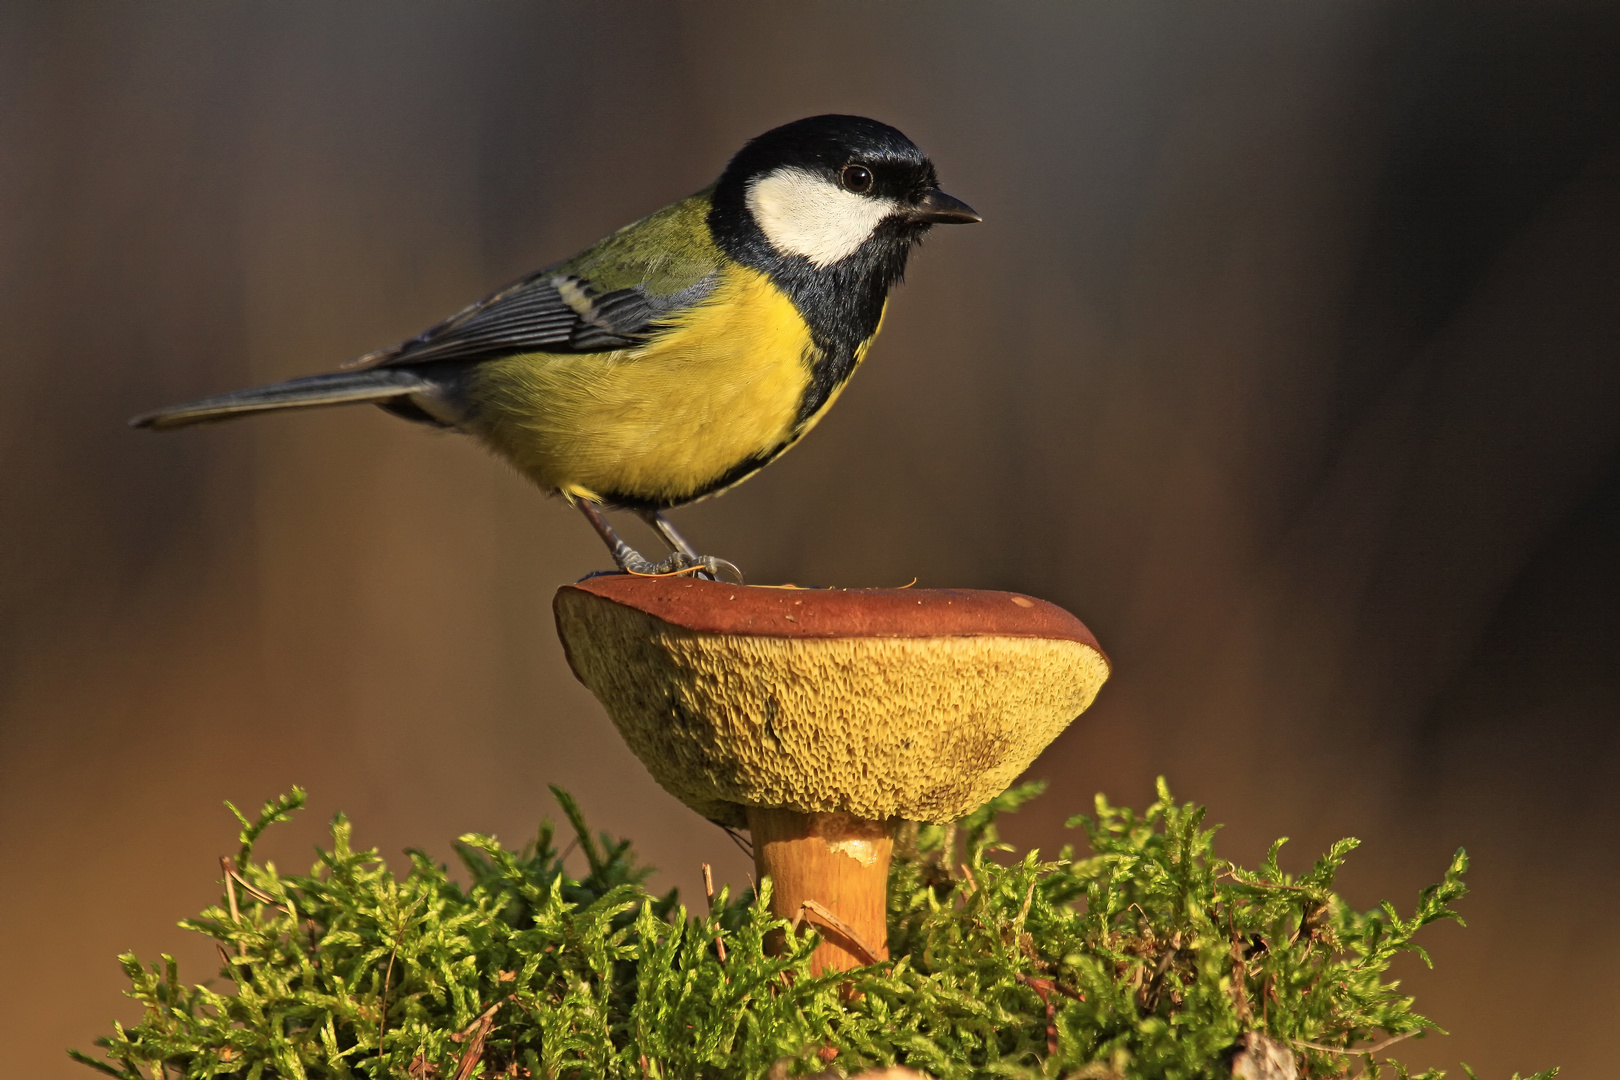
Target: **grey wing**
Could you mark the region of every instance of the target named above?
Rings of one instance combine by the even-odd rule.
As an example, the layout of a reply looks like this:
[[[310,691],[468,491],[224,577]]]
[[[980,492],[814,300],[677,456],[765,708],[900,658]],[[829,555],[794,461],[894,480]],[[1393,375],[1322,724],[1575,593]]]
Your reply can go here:
[[[529,276],[468,307],[411,339],[356,359],[345,367],[374,367],[450,361],[472,361],[529,351],[568,352],[599,352],[629,347],[644,341],[666,315],[699,299],[708,287],[707,281],[669,296],[655,296],[639,285],[598,294],[584,278],[548,270]]]

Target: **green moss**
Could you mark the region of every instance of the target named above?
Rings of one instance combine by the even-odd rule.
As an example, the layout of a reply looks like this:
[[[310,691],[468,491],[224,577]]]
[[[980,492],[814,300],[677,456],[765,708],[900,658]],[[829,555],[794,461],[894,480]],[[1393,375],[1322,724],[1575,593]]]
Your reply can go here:
[[[1341,841],[1300,878],[1279,870],[1276,844],[1259,870],[1244,870],[1216,857],[1202,808],[1175,802],[1161,780],[1157,801],[1140,816],[1097,799],[1095,815],[1074,817],[1093,855],[1017,856],[997,838],[995,818],[1039,793],[1038,785],[1014,789],[953,828],[921,827],[903,835],[890,882],[892,962],[836,977],[809,977],[810,931],[800,934],[788,956],[765,956],[765,936],[777,927],[760,897],[718,898],[712,910],[694,917],[671,895],[651,896],[628,842],[590,834],[572,800],[558,792],[590,872],[576,881],[564,871],[549,823],[521,853],[472,834],[457,845],[471,882],[464,887],[419,852],[401,880],[374,853],[350,850],[350,825],[341,815],[309,876],[285,876],[252,858],[256,837],[304,803],[297,788],[242,825],[241,848],[222,904],[180,924],[217,940],[224,964],[217,987],[182,985],[172,957],[147,967],[131,954],[120,958],[146,1011],[141,1023],[100,1040],[106,1062],[73,1051],[79,1061],[126,1080],[148,1077],[586,1077],[753,1078],[891,1063],[905,1063],[938,1077],[1190,1078],[1229,1074],[1232,1048],[1244,1031],[1261,1031],[1295,1050],[1303,1076],[1408,1075],[1380,1051],[1392,1039],[1438,1030],[1385,975],[1399,952],[1423,952],[1412,938],[1464,894],[1462,851],[1407,918],[1387,903],[1372,912],[1353,912],[1331,891],[1336,871],[1357,842]],[[850,980],[863,995],[847,1001]]]

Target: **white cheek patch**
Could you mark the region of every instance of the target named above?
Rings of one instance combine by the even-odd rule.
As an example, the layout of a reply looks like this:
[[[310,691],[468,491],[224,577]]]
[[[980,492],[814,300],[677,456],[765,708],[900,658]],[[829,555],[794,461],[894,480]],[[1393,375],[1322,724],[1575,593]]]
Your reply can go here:
[[[781,167],[751,181],[746,194],[747,207],[771,244],[779,253],[802,255],[820,269],[853,254],[871,235],[880,222],[899,208],[894,200],[859,195],[845,190],[829,179],[798,167]]]

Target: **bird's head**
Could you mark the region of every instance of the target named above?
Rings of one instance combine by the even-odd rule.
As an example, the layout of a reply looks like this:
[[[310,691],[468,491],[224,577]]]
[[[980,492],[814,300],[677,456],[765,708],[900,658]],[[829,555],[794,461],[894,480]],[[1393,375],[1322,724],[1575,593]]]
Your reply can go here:
[[[710,223],[717,240],[732,255],[747,263],[800,263],[819,271],[850,262],[903,267],[905,252],[934,224],[970,223],[982,220],[967,204],[939,190],[934,164],[897,129],[869,118],[825,114],[784,125],[753,139],[731,160],[716,186]]]

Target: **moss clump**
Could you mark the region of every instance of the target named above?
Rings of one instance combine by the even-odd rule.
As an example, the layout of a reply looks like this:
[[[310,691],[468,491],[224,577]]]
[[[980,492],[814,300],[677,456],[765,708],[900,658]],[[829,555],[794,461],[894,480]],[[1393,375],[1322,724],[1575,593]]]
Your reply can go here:
[[[920,827],[902,838],[890,882],[890,962],[837,976],[810,978],[808,929],[779,958],[765,955],[765,936],[780,927],[760,897],[719,898],[703,916],[647,892],[628,842],[591,836],[572,800],[558,792],[590,871],[577,881],[565,873],[550,824],[520,853],[473,834],[457,845],[471,882],[465,887],[419,852],[399,880],[373,851],[353,852],[342,816],[309,876],[289,876],[252,859],[256,837],[303,804],[298,789],[246,820],[221,904],[182,924],[219,942],[225,989],[182,985],[172,957],[147,967],[131,954],[120,958],[146,1011],[141,1024],[100,1040],[106,1062],[73,1051],[76,1059],[117,1077],[401,1077],[762,1078],[902,1062],[938,1077],[1194,1078],[1230,1073],[1232,1052],[1246,1032],[1261,1032],[1294,1051],[1302,1077],[1407,1072],[1380,1052],[1389,1041],[1438,1029],[1384,975],[1396,954],[1422,950],[1412,939],[1426,923],[1453,917],[1468,860],[1460,850],[1439,884],[1424,890],[1410,918],[1387,903],[1368,913],[1352,911],[1331,891],[1335,872],[1357,842],[1341,840],[1303,877],[1282,873],[1275,844],[1263,866],[1251,872],[1216,857],[1202,808],[1175,802],[1161,780],[1157,800],[1140,816],[1098,798],[1095,815],[1074,817],[1094,854],[1046,861],[999,844],[994,820],[1039,792],[1034,784],[1012,790],[952,828]]]

